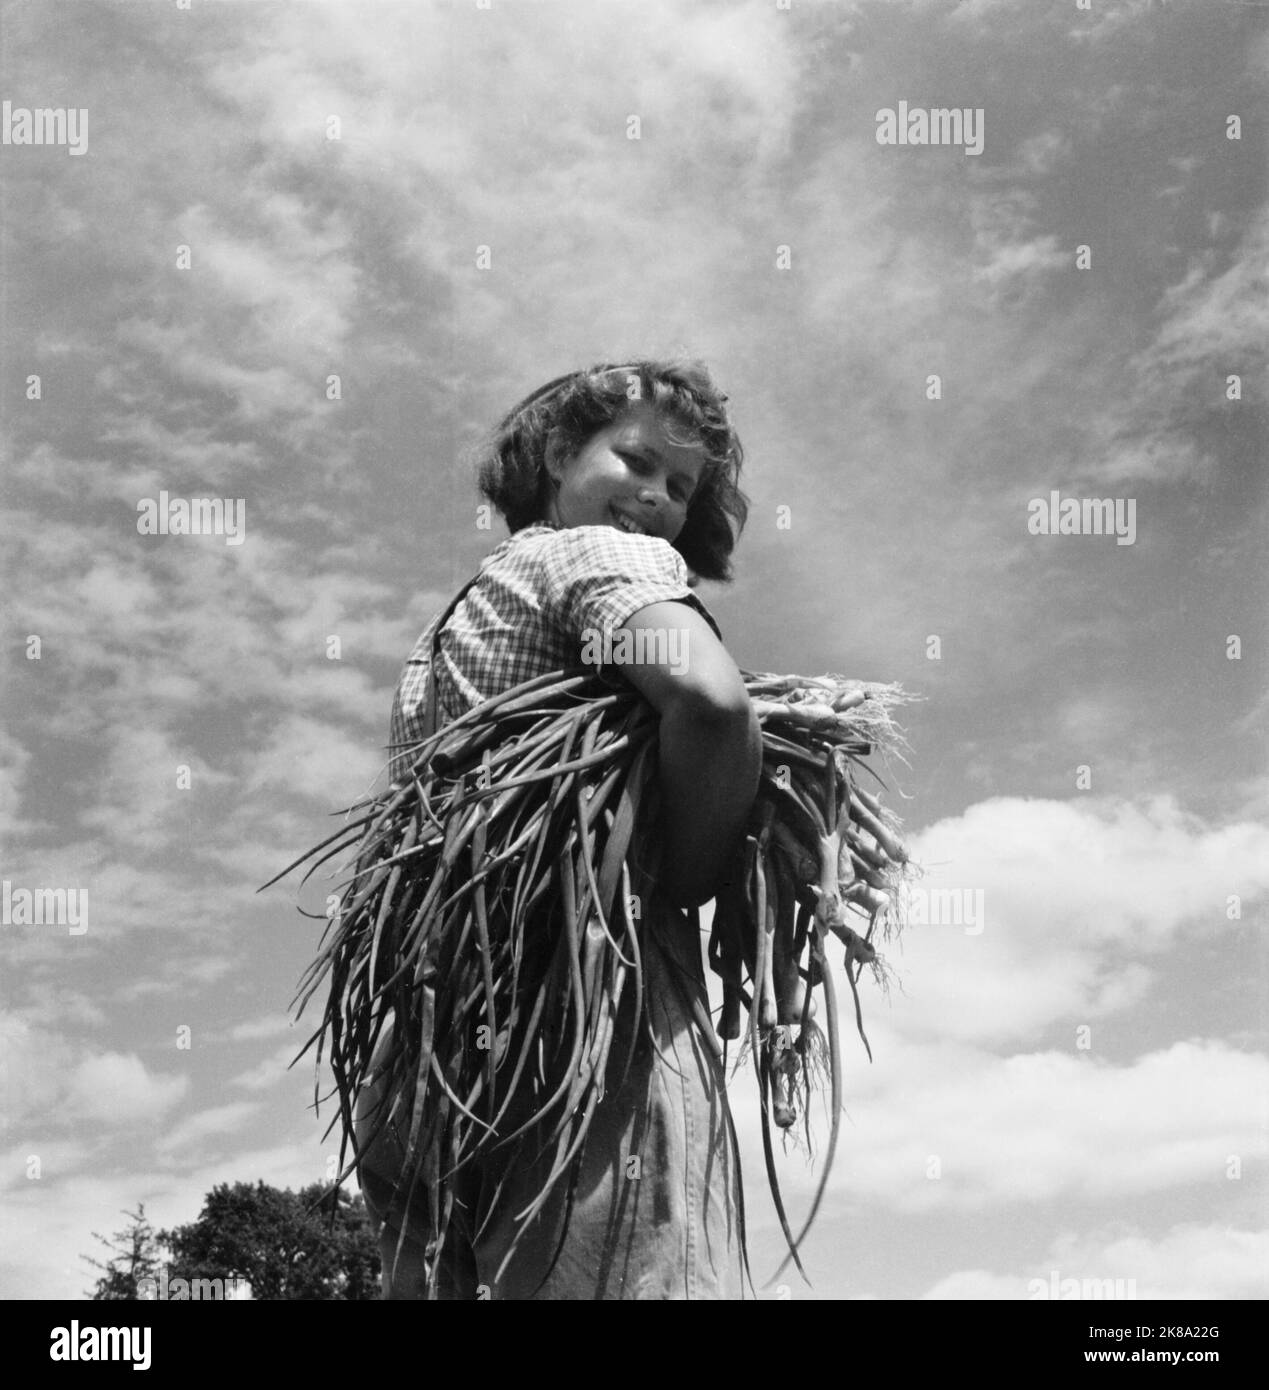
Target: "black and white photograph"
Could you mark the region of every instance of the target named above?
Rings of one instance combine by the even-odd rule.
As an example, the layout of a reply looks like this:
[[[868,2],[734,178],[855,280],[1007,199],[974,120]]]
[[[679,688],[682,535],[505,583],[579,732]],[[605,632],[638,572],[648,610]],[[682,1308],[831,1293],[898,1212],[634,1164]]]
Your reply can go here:
[[[431,1301],[854,1301],[887,1341],[917,1326],[889,1304],[947,1303],[1081,1306],[1060,1363],[1220,1361],[1223,1310],[1269,1296],[1265,931],[1269,884],[1266,441],[1269,430],[1269,5],[1235,0],[0,0],[0,509],[4,635],[0,647],[0,1299],[78,1305],[29,1333],[36,1360],[164,1364],[143,1308],[88,1310],[88,1302]],[[187,1312],[199,1338],[229,1337],[235,1314]]]

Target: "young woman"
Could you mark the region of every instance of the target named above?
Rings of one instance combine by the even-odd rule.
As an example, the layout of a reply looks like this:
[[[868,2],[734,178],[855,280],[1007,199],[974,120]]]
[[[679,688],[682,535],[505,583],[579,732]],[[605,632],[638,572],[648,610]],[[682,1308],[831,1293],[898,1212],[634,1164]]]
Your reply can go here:
[[[591,368],[547,383],[504,418],[481,465],[480,486],[512,531],[454,603],[425,630],[403,673],[392,713],[393,776],[407,767],[406,751],[437,725],[526,680],[578,662],[583,650],[636,655],[603,673],[630,682],[659,715],[660,863],[641,920],[644,1022],[633,998],[622,1000],[608,1076],[571,1184],[557,1183],[544,1209],[528,1223],[519,1218],[543,1189],[549,1164],[530,1140],[458,1173],[453,1219],[438,1253],[423,1184],[409,1184],[404,1137],[390,1126],[373,1138],[366,1119],[383,1099],[372,1085],[359,1101],[360,1178],[369,1209],[380,1226],[386,1297],[424,1298],[431,1275],[440,1298],[725,1298],[741,1296],[740,1192],[719,1063],[693,1019],[692,998],[706,1002],[700,940],[686,911],[711,898],[737,846],[756,794],[761,760],[760,730],[741,677],[693,587],[696,578],[729,579],[730,556],[748,508],[738,485],[742,453],[721,395],[700,363],[640,361]]]

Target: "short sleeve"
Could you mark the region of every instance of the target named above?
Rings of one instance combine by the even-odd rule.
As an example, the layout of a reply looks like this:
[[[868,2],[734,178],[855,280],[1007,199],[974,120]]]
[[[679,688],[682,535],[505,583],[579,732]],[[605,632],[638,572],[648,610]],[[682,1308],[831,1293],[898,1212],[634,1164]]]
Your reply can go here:
[[[628,534],[610,526],[583,526],[561,530],[552,537],[541,556],[544,607],[550,620],[564,633],[579,640],[585,631],[613,631],[625,624],[634,613],[655,602],[680,601],[698,610],[721,640],[721,633],[711,613],[689,588],[687,563],[667,541],[656,537]]]

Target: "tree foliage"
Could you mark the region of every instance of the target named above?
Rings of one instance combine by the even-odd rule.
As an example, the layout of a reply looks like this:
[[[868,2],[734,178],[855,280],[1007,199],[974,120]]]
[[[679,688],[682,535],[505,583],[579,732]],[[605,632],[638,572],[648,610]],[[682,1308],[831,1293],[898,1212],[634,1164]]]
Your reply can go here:
[[[103,1262],[88,1256],[84,1257],[89,1264],[103,1272],[89,1296],[92,1301],[135,1301],[139,1299],[138,1285],[141,1280],[157,1277],[160,1260],[160,1238],[145,1216],[144,1203],[134,1212],[123,1213],[130,1221],[129,1226],[107,1238],[94,1231],[93,1236],[114,1254],[110,1260]]]
[[[83,1257],[103,1274],[88,1297],[94,1300],[139,1301],[139,1282],[150,1279],[161,1282],[219,1279],[227,1290],[235,1280],[249,1282],[252,1298],[286,1300],[371,1300],[380,1296],[380,1259],[362,1199],[315,1184],[295,1193],[260,1183],[221,1184],[208,1193],[197,1221],[157,1232],[146,1218],[143,1204],[126,1214],[131,1224],[108,1238],[92,1233],[113,1255],[108,1261]]]
[[[294,1300],[365,1300],[379,1297],[379,1256],[361,1197],[330,1192],[319,1183],[295,1193],[259,1183],[220,1184],[209,1193],[197,1221],[162,1233],[161,1239],[172,1253],[169,1278],[247,1280],[255,1299]]]

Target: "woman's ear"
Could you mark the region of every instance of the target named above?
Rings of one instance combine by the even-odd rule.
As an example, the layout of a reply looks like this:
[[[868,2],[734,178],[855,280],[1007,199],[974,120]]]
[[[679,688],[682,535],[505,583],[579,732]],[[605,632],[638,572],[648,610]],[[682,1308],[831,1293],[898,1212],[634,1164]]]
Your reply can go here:
[[[553,434],[548,440],[544,453],[544,461],[547,473],[554,485],[558,485],[562,479],[564,471],[568,461],[568,452],[565,444],[558,434]]]

